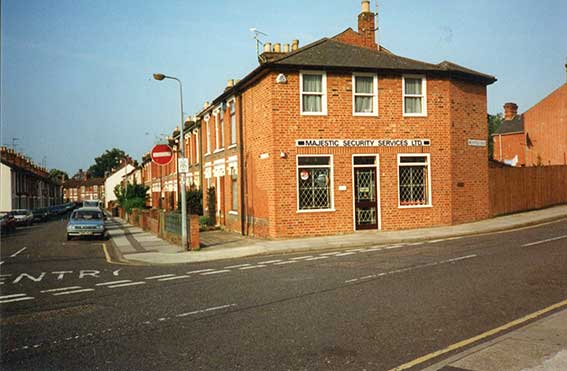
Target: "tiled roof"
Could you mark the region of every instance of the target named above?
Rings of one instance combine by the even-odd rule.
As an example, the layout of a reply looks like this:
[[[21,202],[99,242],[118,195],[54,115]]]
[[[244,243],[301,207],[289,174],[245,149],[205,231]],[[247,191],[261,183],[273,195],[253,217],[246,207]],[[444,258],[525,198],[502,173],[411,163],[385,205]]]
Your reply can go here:
[[[502,134],[519,133],[524,131],[524,124],[523,115],[517,115],[511,120],[503,120],[499,129],[494,133],[495,135]]]

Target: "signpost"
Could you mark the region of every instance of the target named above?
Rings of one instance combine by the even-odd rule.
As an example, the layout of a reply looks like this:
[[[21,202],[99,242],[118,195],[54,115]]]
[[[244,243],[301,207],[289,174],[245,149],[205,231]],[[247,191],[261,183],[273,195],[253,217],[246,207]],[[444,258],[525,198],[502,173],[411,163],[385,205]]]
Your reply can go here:
[[[170,146],[165,144],[158,144],[153,147],[151,151],[151,157],[152,161],[158,165],[163,166],[169,164],[173,158],[173,152]]]

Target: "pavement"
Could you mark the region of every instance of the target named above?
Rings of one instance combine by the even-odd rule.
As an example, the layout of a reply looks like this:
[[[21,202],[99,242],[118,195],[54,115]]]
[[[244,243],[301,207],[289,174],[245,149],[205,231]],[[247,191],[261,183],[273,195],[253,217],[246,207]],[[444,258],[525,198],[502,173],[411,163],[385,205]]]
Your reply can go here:
[[[424,371],[537,371],[554,371],[567,370],[567,309],[561,311],[513,331],[448,358],[441,362],[424,369]]]
[[[355,248],[435,240],[456,239],[463,237],[510,230],[567,218],[567,204],[554,207],[493,218],[476,222],[450,226],[397,231],[362,231],[346,235],[342,235],[281,240],[265,240],[243,237],[239,234],[220,231],[202,232],[200,237],[202,249],[198,251],[184,251],[180,246],[169,243],[142,229],[131,225],[118,218],[110,218],[108,224],[113,260],[124,263],[137,264],[174,264],[193,263],[238,258],[250,256],[326,250],[332,249]]]

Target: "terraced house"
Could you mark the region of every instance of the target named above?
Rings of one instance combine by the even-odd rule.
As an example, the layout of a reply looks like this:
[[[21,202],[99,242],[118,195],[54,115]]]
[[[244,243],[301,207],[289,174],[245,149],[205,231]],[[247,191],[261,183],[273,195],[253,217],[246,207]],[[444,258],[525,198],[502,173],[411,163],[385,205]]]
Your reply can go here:
[[[488,190],[486,89],[496,78],[446,61],[434,65],[398,56],[377,43],[375,37],[375,14],[370,11],[370,1],[362,1],[362,10],[358,17],[358,30],[348,29],[331,38],[324,38],[300,48],[296,39],[291,45],[265,43],[263,52],[259,57],[260,65],[241,80],[230,81],[225,90],[201,111],[189,130],[199,140],[194,146],[200,154],[198,166],[194,163],[204,189],[214,185],[217,191],[216,211],[219,223],[227,229],[258,237],[281,238],[348,233],[360,230],[390,230],[455,224],[487,218],[489,214]]]

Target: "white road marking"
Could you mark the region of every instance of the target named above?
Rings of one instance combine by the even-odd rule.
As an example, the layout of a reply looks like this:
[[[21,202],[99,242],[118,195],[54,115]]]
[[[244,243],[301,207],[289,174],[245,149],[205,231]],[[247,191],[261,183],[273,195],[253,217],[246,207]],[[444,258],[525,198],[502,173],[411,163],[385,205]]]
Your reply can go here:
[[[258,265],[254,266],[251,266],[239,268],[239,270],[246,270],[260,268],[266,267],[266,265]]]
[[[199,274],[201,275],[210,275],[223,273],[230,272],[230,270],[220,270],[218,271],[211,271],[204,273]]]
[[[376,247],[372,248],[369,248],[361,252],[365,253],[370,252],[382,251],[385,249],[381,247]]]
[[[187,274],[200,273],[214,271],[214,269],[201,269],[203,270],[199,270],[187,272]]]
[[[153,276],[144,278],[147,280],[151,280],[163,278],[176,276],[174,275],[176,274],[164,274],[166,275]]]
[[[270,264],[280,262],[283,260],[270,260],[268,261],[260,262],[257,264]]]
[[[299,257],[291,258],[291,260],[300,260],[307,259],[312,257],[314,256],[310,255],[308,256],[303,256]]]
[[[176,315],[176,317],[183,317],[201,313],[203,313],[218,310],[233,307],[237,305],[235,304],[228,304],[230,305],[226,305],[208,308],[207,309],[199,310],[194,311],[180,314]]]
[[[224,269],[228,269],[239,268],[249,266],[252,264],[239,264],[241,265],[236,265],[224,267]]]
[[[327,259],[330,257],[326,256],[318,256],[320,257],[315,257],[307,259],[305,260],[308,261],[319,260],[323,259]]]
[[[408,243],[407,246],[416,246],[424,244],[424,242],[417,242],[413,243]]]
[[[335,255],[335,256],[340,257],[345,256],[357,254],[354,252],[347,252],[345,253],[340,253]]]
[[[134,282],[121,284],[106,286],[109,288],[116,288],[130,286],[145,284],[146,282],[141,281],[139,282]]]
[[[89,288],[87,289],[83,289],[71,291],[60,292],[53,294],[55,296],[66,295],[85,292],[90,292],[95,290],[96,289]]]
[[[346,250],[349,252],[361,252],[365,251],[365,249],[359,248],[355,249]]]
[[[567,238],[567,235],[564,235],[556,237],[547,239],[534,242],[522,245],[522,247],[526,247],[533,246],[559,240]]]
[[[118,281],[114,281],[99,283],[95,285],[98,286],[105,286],[117,284],[124,283],[128,283],[133,281],[129,280],[120,280]]]
[[[25,296],[28,294],[12,294],[10,295],[0,296],[0,300],[12,298]]]
[[[159,281],[167,281],[181,279],[188,278],[191,276],[187,275],[180,275],[182,276],[178,276],[163,278],[157,280]]]
[[[324,256],[328,256],[335,255],[340,253],[340,251],[336,251],[338,252],[332,252],[319,254],[319,255]]]
[[[23,248],[16,252],[11,255],[10,256],[10,257],[14,257],[16,256],[27,249],[27,247],[23,247]]]
[[[296,263],[299,261],[283,261],[281,262],[273,264],[276,265],[282,265]]]
[[[411,267],[403,268],[387,272],[383,272],[378,274],[366,276],[348,280],[345,281],[345,283],[349,283],[381,277],[388,275],[390,275],[407,272],[433,266],[451,263],[477,257],[477,255],[474,254],[461,257],[449,259],[441,261],[424,264]]]
[[[5,261],[0,261],[0,265],[2,265],[4,262]]]
[[[79,289],[82,287],[80,286],[71,286],[73,287],[68,287],[52,289],[45,290],[39,291],[42,293],[46,293],[55,292],[72,290]]]

